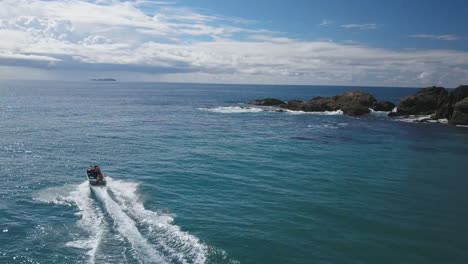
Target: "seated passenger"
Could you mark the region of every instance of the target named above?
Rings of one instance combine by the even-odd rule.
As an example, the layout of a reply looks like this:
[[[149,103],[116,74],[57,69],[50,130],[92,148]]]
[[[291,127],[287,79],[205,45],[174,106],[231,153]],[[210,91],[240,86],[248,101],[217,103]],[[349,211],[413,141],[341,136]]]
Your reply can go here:
[[[95,174],[97,181],[98,182],[102,182],[104,179],[104,177],[99,167],[97,166],[95,166],[94,169]]]

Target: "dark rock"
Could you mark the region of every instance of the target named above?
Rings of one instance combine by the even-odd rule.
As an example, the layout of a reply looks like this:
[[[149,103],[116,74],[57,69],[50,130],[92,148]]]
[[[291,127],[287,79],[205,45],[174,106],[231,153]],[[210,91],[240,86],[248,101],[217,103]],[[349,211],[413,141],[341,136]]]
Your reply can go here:
[[[298,111],[302,111],[305,104],[305,101],[301,100],[297,100],[295,99],[287,102],[283,107],[289,109],[289,110]]]
[[[426,115],[435,114],[435,118],[439,118],[444,115],[448,111],[441,111],[449,101],[449,94],[447,90],[442,87],[437,87],[433,86],[433,87],[424,88],[412,95],[402,98],[397,108],[397,112],[393,115],[399,116],[404,115]],[[440,113],[436,112],[440,111]]]
[[[288,102],[286,108],[293,110],[300,110],[308,112],[316,112],[331,111],[342,110],[345,115],[359,116],[370,112],[369,108],[373,106],[376,100],[373,96],[367,93],[359,91],[347,91],[342,94],[331,97],[315,97],[308,101],[296,101]]]
[[[269,98],[251,101],[250,104],[265,106],[277,106],[291,110],[297,111],[314,112],[333,111],[342,110],[345,115],[362,115],[370,112],[369,108],[373,107],[377,101],[373,96],[368,93],[357,91],[347,91],[342,94],[331,97],[315,97],[308,101],[298,100],[291,100],[285,103],[277,99]]]
[[[96,79],[91,79],[91,81],[105,81],[103,82],[107,81],[114,82],[118,80],[111,78],[98,78]]]
[[[329,97],[315,97],[308,101],[303,106],[302,110],[308,112],[316,112],[331,111],[330,103],[331,103],[333,99]]]
[[[360,116],[366,114],[368,114],[370,111],[370,109],[366,107],[362,107],[354,108],[356,107],[349,108],[345,108],[347,107],[340,109],[342,110],[344,115],[355,116]]]
[[[466,97],[466,98],[462,100],[455,104],[453,113],[450,120],[449,119],[449,124],[454,125],[468,125],[468,97]]]
[[[462,85],[449,93],[445,88],[435,86],[421,89],[414,94],[404,97],[400,101],[396,112],[390,112],[388,116],[431,115],[431,118],[417,120],[420,122],[433,122],[438,119],[449,119],[449,124],[456,125],[468,125],[468,85]],[[392,111],[395,107],[394,103],[387,101],[378,101],[369,93],[358,91],[348,91],[332,97],[315,97],[308,101],[298,100],[291,100],[287,102],[272,98],[261,99],[249,102],[249,104],[264,106],[273,106],[280,107],[276,112],[285,112],[287,109],[296,111],[315,112],[331,111],[342,110],[345,115],[359,116],[369,113],[371,108],[375,111]]]
[[[453,112],[453,105],[450,98],[450,94],[448,98],[448,99],[443,101],[440,105],[438,109],[436,111],[431,117],[431,119],[435,120],[440,119],[449,119],[451,116]]]
[[[337,110],[341,109],[345,115],[350,115],[357,116],[369,113],[371,107],[378,101],[370,94],[365,92],[357,91],[348,91],[344,93],[333,97],[333,100],[329,103],[329,107],[333,110]]]
[[[461,85],[455,89],[450,93],[452,104],[455,105],[456,103],[461,101],[467,97],[468,97],[468,85]]]
[[[456,103],[461,101],[465,98],[468,97],[468,85],[460,85],[460,86],[450,92],[448,101],[444,102],[432,117],[434,119],[439,119],[443,118],[450,119],[452,116],[454,109],[454,107]]]
[[[396,105],[394,103],[387,101],[378,101],[380,102],[376,102],[373,106],[373,110],[376,111],[392,111],[395,107]]]
[[[441,104],[441,105],[434,115],[433,114],[432,119],[440,119],[445,118],[450,119],[452,116],[454,109],[454,107],[456,103],[461,101],[465,98],[468,97],[468,85],[460,85],[459,87],[453,90],[449,93],[449,99]]]
[[[377,100],[370,94],[365,92],[357,91],[347,91],[342,94],[334,96],[333,98],[337,107],[337,108],[342,107],[367,107],[369,108],[373,106],[373,105]]]
[[[284,101],[278,100],[280,99],[270,98],[267,98],[263,99],[255,100],[248,103],[250,104],[262,106],[279,106],[284,104]]]

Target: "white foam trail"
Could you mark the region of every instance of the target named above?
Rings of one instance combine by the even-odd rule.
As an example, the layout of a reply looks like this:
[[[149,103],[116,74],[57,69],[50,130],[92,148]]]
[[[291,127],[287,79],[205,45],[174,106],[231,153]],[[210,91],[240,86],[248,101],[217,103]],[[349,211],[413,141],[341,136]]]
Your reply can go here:
[[[108,192],[106,187],[92,187],[96,195],[103,203],[107,211],[113,220],[117,228],[118,232],[125,236],[132,246],[133,250],[138,255],[136,256],[141,263],[166,263],[163,258],[154,248],[148,241],[139,231],[134,220],[130,218],[114,200],[110,196]],[[107,177],[109,182],[110,177]]]
[[[86,239],[67,242],[66,246],[77,248],[88,249],[87,255],[89,256],[89,263],[94,264],[95,262],[96,254],[102,238],[103,232],[103,221],[104,219],[103,214],[91,197],[91,193],[88,182],[85,182],[79,185],[68,185],[61,187],[53,187],[40,192],[34,199],[42,202],[58,204],[71,206],[76,205],[80,211],[76,214],[82,216],[78,222],[78,226],[89,233],[90,237]]]
[[[38,193],[33,199],[44,202],[70,206],[77,206],[79,210],[77,214],[81,216],[76,224],[90,237],[82,238],[67,242],[66,246],[75,248],[88,249],[89,263],[94,264],[101,253],[100,246],[107,234],[108,226],[104,213],[99,205],[107,211],[108,215],[114,222],[116,231],[130,243],[135,257],[141,263],[193,263],[202,264],[206,262],[211,247],[201,241],[195,236],[181,230],[179,226],[175,225],[170,215],[145,209],[137,193],[139,184],[126,181],[114,180],[107,176],[108,187],[90,187],[88,181],[78,185],[69,185],[47,189]],[[215,250],[225,256],[225,252],[221,250]],[[143,235],[140,229],[142,228],[146,231]],[[93,192],[98,199],[93,199]]]
[[[80,246],[86,248],[86,245],[91,245],[90,249],[87,253],[90,257],[90,263],[94,264],[96,256],[97,251],[101,241],[103,232],[103,215],[99,208],[95,205],[91,197],[91,194],[88,182],[84,182],[78,186],[77,190],[70,193],[73,200],[80,210],[81,218],[78,223],[82,228],[90,231],[92,235],[90,240],[80,240],[72,242],[67,243],[67,246],[74,247]]]
[[[208,111],[212,112],[221,113],[253,113],[266,111],[266,109],[264,109],[256,107],[250,107],[232,106],[227,106],[223,107],[205,108],[197,108],[200,110]]]
[[[140,223],[146,226],[155,237],[156,242],[161,249],[169,256],[171,260],[175,260],[182,263],[205,263],[208,253],[208,246],[200,241],[197,237],[181,230],[179,226],[173,224],[173,218],[168,215],[152,211],[145,209],[137,194],[138,184],[124,181],[115,181],[108,177],[108,186],[123,209]]]

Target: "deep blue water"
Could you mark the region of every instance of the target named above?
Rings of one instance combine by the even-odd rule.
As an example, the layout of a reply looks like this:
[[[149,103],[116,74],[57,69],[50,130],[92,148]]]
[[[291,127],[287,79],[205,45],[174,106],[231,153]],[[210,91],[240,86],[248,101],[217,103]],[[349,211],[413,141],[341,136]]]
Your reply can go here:
[[[0,263],[425,263],[468,263],[468,129],[437,124],[412,123],[390,120],[384,115],[374,114],[361,118],[332,115],[281,113],[240,108],[245,101],[265,97],[288,99],[332,95],[352,88],[348,87],[173,84],[73,82],[30,82],[8,81],[0,84]],[[84,180],[86,167],[92,163],[100,164],[109,181],[108,187],[91,189]],[[359,88],[374,94],[377,98],[395,101],[416,90],[408,88]]]

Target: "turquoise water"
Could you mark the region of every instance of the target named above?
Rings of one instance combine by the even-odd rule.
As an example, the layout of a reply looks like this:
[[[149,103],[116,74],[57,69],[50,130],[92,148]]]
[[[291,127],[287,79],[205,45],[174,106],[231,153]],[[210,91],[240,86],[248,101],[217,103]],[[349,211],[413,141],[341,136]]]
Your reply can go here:
[[[435,124],[411,123],[391,120],[378,112],[362,118],[347,117],[335,113],[321,114],[281,113],[254,108],[245,109],[242,102],[268,96],[286,99],[333,95],[350,88],[310,86],[273,86],[67,82],[10,82],[0,83],[0,254],[1,263],[468,263],[468,176],[467,171],[468,129]],[[108,187],[91,189],[84,180],[86,167],[91,163],[100,164],[109,181]],[[362,88],[379,98],[395,101],[415,90],[402,88]]]

